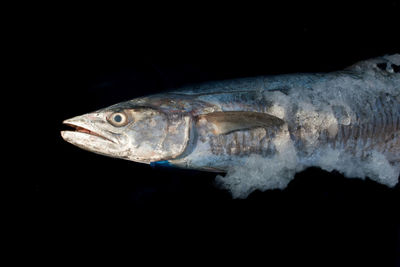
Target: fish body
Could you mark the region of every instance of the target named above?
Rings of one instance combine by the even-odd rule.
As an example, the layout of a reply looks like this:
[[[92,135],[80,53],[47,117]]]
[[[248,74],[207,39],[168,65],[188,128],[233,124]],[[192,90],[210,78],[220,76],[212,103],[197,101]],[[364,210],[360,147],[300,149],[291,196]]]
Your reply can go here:
[[[284,187],[290,178],[279,181],[279,177],[293,177],[294,173],[310,166],[318,166],[327,170],[336,169],[351,177],[369,177],[390,186],[397,184],[400,167],[400,74],[398,70],[400,54],[360,62],[342,71],[313,74],[293,74],[248,78],[200,84],[163,93],[138,98],[64,121],[78,131],[63,131],[62,135],[65,140],[82,148],[104,155],[150,164],[160,162],[183,168],[220,172],[238,172],[238,168],[246,169],[251,161],[269,168],[259,168],[259,176],[264,177],[266,172],[274,173],[275,187]]]

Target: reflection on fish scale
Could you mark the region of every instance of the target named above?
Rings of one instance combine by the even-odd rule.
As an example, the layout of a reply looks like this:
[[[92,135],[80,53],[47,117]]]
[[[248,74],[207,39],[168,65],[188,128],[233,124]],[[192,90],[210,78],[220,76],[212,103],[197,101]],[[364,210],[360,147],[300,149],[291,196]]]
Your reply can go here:
[[[267,156],[272,155],[277,152],[272,141],[275,136],[275,131],[270,129],[260,128],[250,130],[246,131],[239,131],[223,135],[213,136],[210,140],[210,147],[213,154],[218,155],[228,155],[243,156],[247,156],[251,154],[258,154],[266,157]]]

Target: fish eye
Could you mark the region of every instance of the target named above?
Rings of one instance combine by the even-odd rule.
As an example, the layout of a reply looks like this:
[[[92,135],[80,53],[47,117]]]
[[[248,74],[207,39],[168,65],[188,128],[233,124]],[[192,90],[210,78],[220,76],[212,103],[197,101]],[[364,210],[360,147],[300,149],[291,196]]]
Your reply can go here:
[[[109,122],[114,126],[118,127],[125,126],[127,123],[128,122],[126,114],[122,112],[116,112],[112,114],[111,115],[109,118]]]

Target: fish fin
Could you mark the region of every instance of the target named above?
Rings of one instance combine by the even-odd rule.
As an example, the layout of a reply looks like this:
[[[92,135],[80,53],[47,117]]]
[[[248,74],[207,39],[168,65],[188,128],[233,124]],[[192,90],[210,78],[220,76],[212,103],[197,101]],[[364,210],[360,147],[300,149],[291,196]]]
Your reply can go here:
[[[367,69],[371,69],[375,70],[386,71],[390,73],[399,73],[400,63],[400,54],[394,54],[392,55],[387,55],[380,57],[370,59],[358,62],[346,68],[345,71],[362,72],[366,70]]]
[[[269,114],[256,112],[242,111],[228,111],[226,112],[215,112],[198,116],[198,123],[206,123],[211,124],[212,130],[214,134],[218,135],[223,134],[227,134],[236,131],[247,130],[256,128],[279,127],[284,124],[283,120],[275,116]]]

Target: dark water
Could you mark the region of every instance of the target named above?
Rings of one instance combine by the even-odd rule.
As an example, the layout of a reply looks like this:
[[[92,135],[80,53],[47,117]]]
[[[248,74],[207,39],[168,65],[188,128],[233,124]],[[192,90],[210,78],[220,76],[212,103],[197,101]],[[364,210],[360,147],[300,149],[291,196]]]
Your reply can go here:
[[[28,65],[35,82],[23,90],[36,101],[28,115],[39,114],[40,122],[32,121],[32,127],[42,131],[29,142],[33,145],[26,167],[29,171],[23,180],[26,192],[21,200],[28,224],[25,228],[32,252],[38,243],[45,243],[35,255],[46,259],[50,253],[60,261],[82,255],[91,258],[90,250],[106,254],[116,247],[124,255],[131,255],[130,264],[144,256],[149,263],[165,254],[169,260],[180,259],[184,255],[193,257],[189,263],[215,256],[224,262],[230,260],[245,262],[260,260],[269,266],[272,260],[293,261],[299,264],[316,262],[323,266],[327,263],[371,263],[376,266],[394,266],[399,263],[400,225],[400,187],[388,188],[369,180],[347,179],[339,174],[310,169],[298,174],[284,191],[253,192],[247,200],[232,200],[229,193],[214,187],[214,174],[183,170],[159,168],[105,157],[81,150],[63,141],[58,132],[64,128],[61,123],[65,119],[122,101],[192,83],[241,77],[301,72],[322,72],[338,70],[364,59],[399,52],[397,19],[399,4],[395,1],[377,6],[369,6],[368,12],[346,6],[317,6],[313,12],[307,7],[293,7],[294,15],[273,16],[275,8],[266,9],[261,14],[243,11],[247,16],[216,12],[211,16],[163,13],[143,16],[119,13],[91,16],[90,12],[77,17],[67,15],[55,23],[45,22],[45,32],[31,35],[43,40],[33,52],[37,64]],[[328,16],[328,10],[335,11]]]

